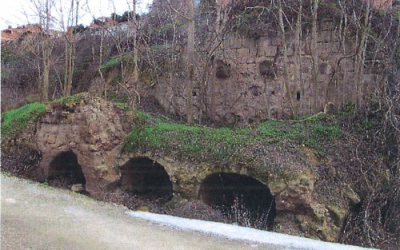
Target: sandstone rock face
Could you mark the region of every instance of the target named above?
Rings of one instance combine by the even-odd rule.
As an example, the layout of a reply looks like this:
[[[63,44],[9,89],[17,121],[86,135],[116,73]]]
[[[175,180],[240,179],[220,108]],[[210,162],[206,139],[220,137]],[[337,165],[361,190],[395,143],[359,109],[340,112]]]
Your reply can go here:
[[[84,175],[86,183],[85,188],[91,195],[99,194],[107,190],[108,185],[119,181],[119,170],[115,163],[119,153],[119,149],[125,136],[130,131],[126,129],[129,125],[124,124],[123,118],[124,112],[110,103],[97,99],[88,98],[66,106],[60,105],[53,105],[49,107],[45,117],[41,118],[37,126],[36,139],[36,146],[42,153],[43,157],[39,167],[44,171],[44,178],[48,178],[51,171],[51,164],[62,152],[71,152],[75,155]]]
[[[190,162],[183,162],[177,159],[151,152],[142,153],[132,152],[122,156],[118,160],[118,165],[121,166],[133,158],[146,157],[158,163],[163,166],[170,177],[173,187],[174,196],[182,197],[188,199],[200,199],[199,192],[202,183],[207,177],[214,173],[233,173],[252,177],[267,186],[275,197],[276,205],[276,216],[275,220],[277,224],[275,231],[283,233],[299,235],[310,237],[318,238],[330,241],[336,241],[346,212],[346,208],[339,208],[332,205],[325,201],[316,198],[315,184],[318,180],[318,175],[311,170],[318,164],[318,161],[310,149],[306,148],[301,150],[305,151],[305,158],[292,165],[290,161],[283,161],[279,162],[280,166],[276,172],[271,168],[267,168],[261,169],[254,166],[220,166],[205,162],[198,164]],[[289,158],[294,157],[287,154],[275,156],[281,158]],[[287,167],[284,174],[278,172]],[[267,161],[274,161],[274,158],[268,158]]]
[[[274,197],[276,205],[275,231],[283,233],[312,237],[335,241],[350,205],[359,202],[359,198],[350,187],[343,191],[344,197],[336,197],[340,202],[322,199],[317,193],[317,185],[319,178],[317,171],[319,160],[313,150],[301,145],[276,145],[268,144],[262,145],[263,158],[256,162],[233,165],[220,165],[214,162],[191,162],[165,155],[160,151],[138,152],[134,150],[130,152],[120,153],[124,138],[131,130],[132,119],[129,123],[126,112],[103,100],[87,97],[68,104],[50,104],[46,114],[36,125],[32,123],[18,140],[17,144],[26,147],[25,151],[34,156],[32,161],[34,166],[29,169],[29,175],[41,181],[57,180],[58,175],[65,177],[70,181],[62,184],[74,191],[87,193],[97,198],[109,192],[121,193],[131,189],[147,192],[154,190],[154,186],[148,187],[142,186],[147,183],[157,186],[158,180],[147,180],[153,176],[168,176],[162,180],[167,195],[171,195],[171,186],[173,196],[189,199],[200,199],[199,191],[204,180],[209,176],[216,173],[228,173],[252,177],[265,185]],[[135,169],[131,163],[140,162],[142,165],[140,169]],[[160,172],[157,168],[165,169],[165,174]]]
[[[226,36],[220,46],[220,50],[215,52],[215,59],[212,66],[198,63],[199,72],[197,83],[192,92],[194,106],[193,111],[195,118],[201,117],[208,117],[216,121],[229,124],[257,122],[261,120],[278,119],[289,116],[293,113],[297,115],[313,114],[324,111],[326,105],[335,109],[343,108],[347,103],[357,103],[378,87],[380,82],[383,78],[374,72],[373,67],[366,67],[361,76],[354,58],[347,58],[346,55],[355,53],[358,45],[342,36],[333,23],[323,22],[319,26],[316,50],[317,60],[313,59],[310,47],[311,35],[304,34],[301,40],[296,38],[296,34],[288,32],[286,44],[288,48],[286,65],[283,59],[282,42],[277,35],[273,36],[265,35],[256,40],[236,34],[230,34]],[[171,78],[157,84],[155,96],[164,109],[171,113],[183,116],[187,115],[187,104],[186,99],[188,92],[184,79],[175,78],[171,74]],[[285,66],[289,75],[285,81],[284,70]]]

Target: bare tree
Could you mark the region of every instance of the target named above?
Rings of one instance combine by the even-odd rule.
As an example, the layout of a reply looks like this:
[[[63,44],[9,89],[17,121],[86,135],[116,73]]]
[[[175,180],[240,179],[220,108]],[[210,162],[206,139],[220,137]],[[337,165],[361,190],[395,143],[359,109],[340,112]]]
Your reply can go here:
[[[73,76],[75,67],[76,41],[76,35],[74,29],[78,24],[79,12],[79,8],[80,0],[71,0],[71,4],[68,15],[67,22],[67,31],[65,35],[65,71],[63,88],[63,96],[67,96],[71,95],[72,87]]]
[[[139,78],[138,59],[138,48],[137,44],[138,30],[138,22],[137,18],[136,13],[137,0],[132,0],[132,11],[133,15],[131,20],[130,21],[132,22],[132,26],[133,38],[132,36],[133,44],[133,52],[132,50],[133,58],[133,68],[134,66],[132,77],[133,75],[133,81],[136,86],[138,83]]]
[[[312,71],[313,83],[313,87],[312,89],[314,94],[313,99],[314,97],[314,103],[312,109],[316,110],[319,105],[319,101],[318,103],[320,93],[319,92],[318,68],[319,62],[317,46],[318,35],[317,31],[318,15],[319,0],[312,0],[312,7],[311,12],[312,18],[311,39],[310,46],[312,62]]]
[[[278,0],[278,19],[280,30],[280,34],[283,53],[283,67],[284,83],[286,90],[286,97],[289,103],[292,116],[293,115],[295,115],[295,112],[292,99],[293,94],[292,91],[290,87],[290,79],[288,69],[288,53],[286,35],[285,27],[284,23],[283,14],[282,0]]]
[[[186,0],[188,11],[188,15],[187,34],[188,38],[187,43],[187,56],[186,54],[187,69],[189,77],[187,93],[187,119],[188,123],[193,123],[193,110],[192,95],[194,83],[194,58],[195,48],[194,46],[195,42],[194,38],[195,28],[194,11],[193,0]]]
[[[358,49],[356,52],[356,56],[355,61],[357,85],[356,84],[357,94],[360,104],[358,105],[361,105],[362,99],[362,90],[364,83],[364,68],[366,52],[367,39],[368,39],[371,24],[370,20],[371,16],[371,4],[369,0],[366,5],[366,7],[363,18],[360,18],[359,25],[358,29],[360,33],[360,37]],[[364,21],[362,24],[361,21],[363,19]]]
[[[48,101],[48,97],[50,80],[49,78],[50,74],[50,70],[51,56],[53,48],[53,44],[51,40],[50,27],[53,20],[52,17],[52,8],[54,3],[50,0],[34,0],[33,3],[36,11],[39,18],[39,21],[43,31],[40,38],[41,60],[41,70],[39,75],[39,79],[40,99],[43,102]]]

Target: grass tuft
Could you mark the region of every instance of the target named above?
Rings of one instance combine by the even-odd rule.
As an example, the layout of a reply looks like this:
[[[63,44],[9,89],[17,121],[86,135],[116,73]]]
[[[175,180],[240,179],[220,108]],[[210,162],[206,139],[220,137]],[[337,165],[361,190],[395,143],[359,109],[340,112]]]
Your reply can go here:
[[[137,151],[142,152],[153,151],[162,152],[168,155],[173,155],[181,159],[197,161],[210,161],[221,164],[225,164],[242,162],[247,163],[253,162],[257,156],[257,152],[256,148],[266,144],[275,144],[281,141],[286,140],[294,141],[317,150],[321,150],[321,142],[340,136],[341,133],[340,128],[336,123],[323,121],[319,119],[295,121],[268,121],[257,125],[237,128],[224,127],[220,128],[214,128],[198,126],[192,126],[166,121],[158,120],[145,113],[139,113],[136,125],[132,131],[125,139],[125,143],[123,147],[123,152],[132,151]]]
[[[37,102],[36,103],[32,103],[24,106],[17,109],[8,111],[3,113],[2,116],[1,133],[2,139],[10,138],[10,137],[18,135],[26,126],[30,121],[36,121],[38,117],[46,111],[46,104]]]

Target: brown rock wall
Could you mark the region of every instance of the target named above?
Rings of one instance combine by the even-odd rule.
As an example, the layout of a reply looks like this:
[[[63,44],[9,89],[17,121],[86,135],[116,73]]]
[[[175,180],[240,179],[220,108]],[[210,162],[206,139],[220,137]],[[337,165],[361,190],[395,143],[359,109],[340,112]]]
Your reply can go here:
[[[225,123],[249,123],[267,119],[278,119],[294,115],[301,115],[314,114],[323,111],[326,104],[331,103],[338,109],[342,108],[349,103],[361,103],[364,98],[379,85],[377,81],[379,71],[370,70],[377,66],[365,66],[361,72],[356,62],[357,46],[351,39],[343,36],[329,23],[325,23],[319,32],[317,43],[317,58],[312,58],[311,47],[311,37],[305,33],[301,39],[296,40],[294,34],[288,33],[287,46],[288,64],[284,65],[282,41],[277,37],[262,37],[256,40],[235,35],[228,36],[222,44],[220,50],[216,52],[214,62],[222,62],[230,67],[230,75],[225,77],[218,77],[219,63],[214,63],[212,68],[205,70],[203,65],[198,64],[197,88],[204,89],[205,98],[201,98],[197,95],[193,97],[194,105],[194,113],[197,118],[201,114],[215,121]],[[186,100],[187,92],[185,83],[178,79],[168,79],[156,85],[156,97],[168,112],[185,116],[187,105]],[[288,71],[288,88],[287,90],[283,72],[286,65]],[[266,62],[270,62],[271,70],[262,67]],[[208,82],[203,82],[203,74],[209,74]],[[313,73],[314,63],[317,71],[317,76]],[[362,76],[358,74],[364,72]]]
[[[36,146],[42,153],[43,157],[39,167],[44,171],[44,175],[48,177],[50,163],[56,156],[63,152],[73,152],[77,157],[78,162],[81,166],[86,179],[86,189],[89,193],[94,194],[104,192],[108,185],[119,180],[119,170],[115,164],[115,160],[119,154],[119,148],[125,136],[129,131],[125,131],[123,128],[120,112],[115,106],[107,102],[92,99],[73,104],[72,107],[57,107],[53,105],[49,107],[45,117],[40,120],[37,126],[36,139]],[[65,116],[59,116],[58,113],[65,113]]]
[[[39,120],[38,124],[30,126],[18,141],[21,145],[28,145],[39,153],[34,162],[35,165],[30,174],[37,179],[44,181],[55,175],[58,170],[64,173],[65,168],[81,169],[85,179],[84,183],[74,182],[69,182],[70,188],[76,189],[80,184],[85,190],[79,188],[79,192],[86,192],[95,197],[101,197],[109,192],[121,193],[121,167],[132,159],[143,158],[156,162],[164,168],[171,182],[174,195],[189,199],[198,199],[202,182],[210,175],[216,173],[233,173],[249,176],[261,182],[267,186],[276,199],[277,221],[277,232],[299,234],[290,230],[294,228],[300,228],[300,234],[331,240],[335,240],[340,227],[341,214],[345,214],[347,207],[337,208],[330,201],[318,200],[316,186],[319,176],[314,170],[320,162],[312,150],[303,146],[287,145],[283,150],[280,145],[264,145],[259,148],[263,153],[263,158],[257,162],[235,165],[220,165],[214,162],[206,162],[198,163],[180,160],[156,151],[141,153],[134,151],[120,155],[120,149],[124,138],[129,132],[124,112],[111,104],[101,100],[90,98],[71,105],[64,105],[51,104],[46,115]],[[60,159],[60,155],[72,155],[77,158],[72,162],[67,159]],[[56,158],[57,168],[51,168],[55,163]],[[342,201],[343,205],[349,201]],[[62,165],[65,160],[65,166]]]

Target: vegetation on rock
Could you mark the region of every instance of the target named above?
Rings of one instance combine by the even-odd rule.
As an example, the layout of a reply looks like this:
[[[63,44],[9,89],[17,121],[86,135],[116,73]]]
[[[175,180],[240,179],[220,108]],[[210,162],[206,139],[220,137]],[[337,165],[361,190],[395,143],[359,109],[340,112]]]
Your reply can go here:
[[[121,102],[117,105],[135,116],[133,129],[126,137],[122,152],[151,152],[195,163],[212,162],[215,169],[230,165],[250,166],[255,170],[266,169],[275,173],[275,185],[285,185],[297,177],[296,161],[306,161],[310,171],[318,177],[315,188],[321,201],[325,202],[336,226],[342,226],[339,242],[378,247],[385,244],[400,244],[400,75],[400,21],[398,8],[378,10],[360,0],[329,1],[325,0],[295,1],[291,0],[269,1],[217,1],[201,0],[194,18],[196,23],[194,50],[196,62],[187,63],[185,52],[189,44],[185,27],[189,22],[175,11],[186,13],[187,7],[179,1],[156,1],[149,15],[139,19],[143,22],[134,39],[121,26],[92,29],[77,28],[74,33],[80,33],[74,56],[76,63],[69,73],[72,78],[72,93],[95,90],[97,96]],[[52,44],[46,60],[49,86],[53,107],[67,108],[87,99],[82,94],[63,98],[62,77],[66,70],[63,60],[67,41],[56,38],[50,41],[39,35],[23,37],[2,46],[2,110],[11,109],[2,114],[2,144],[11,139],[16,139],[29,123],[34,123],[46,110],[45,103],[32,103],[16,109],[18,103],[31,94],[39,94],[44,68],[41,48],[37,44]],[[265,53],[256,70],[256,74],[237,62],[243,55],[253,50],[255,54]],[[296,115],[299,108],[317,113],[330,101],[328,97],[337,98],[335,112],[302,117]],[[333,97],[328,95],[346,75],[350,75],[351,84],[341,86],[354,89],[354,94],[342,89]],[[113,13],[112,18],[119,22],[129,21],[135,14],[127,12],[122,16]],[[229,68],[229,74],[216,74],[218,63]],[[251,103],[263,106],[262,112],[250,114]],[[269,106],[268,100],[276,100],[277,96],[280,111]],[[218,90],[217,81],[225,85],[232,84],[233,88]],[[365,84],[367,78],[378,85],[372,90]],[[269,50],[259,51],[263,42],[273,46]],[[138,68],[141,81],[134,80],[132,74]],[[278,77],[292,86],[280,85],[276,89]],[[337,47],[340,54],[331,55],[332,49],[323,46]],[[197,112],[187,124],[189,110]],[[268,180],[269,176],[264,172],[259,174],[260,179]],[[306,156],[309,151],[316,153],[315,160]],[[350,61],[353,68],[346,69],[345,61]],[[309,99],[303,94],[306,88],[310,90]],[[243,85],[235,85],[240,76],[243,80]],[[304,60],[296,63],[295,53]],[[230,6],[223,6],[222,2],[231,2]],[[301,78],[306,74],[313,76],[308,79]],[[145,111],[133,111],[132,106]],[[187,79],[193,80],[188,88]],[[239,108],[234,108],[253,99]],[[270,36],[272,40],[261,40]],[[319,56],[316,51],[326,53]],[[317,45],[323,49],[314,50]],[[333,39],[326,42],[328,36]]]
[[[40,115],[46,111],[46,104],[37,102],[36,103],[32,103],[24,106],[20,108],[2,113],[2,117],[1,130],[2,141],[12,138],[16,138],[28,124],[36,121]]]
[[[274,144],[280,141],[286,141],[290,140],[297,144],[313,148],[322,152],[321,142],[328,139],[335,139],[341,135],[340,126],[332,119],[322,114],[322,117],[311,117],[309,119],[286,121],[269,121],[245,127],[227,127],[215,128],[182,124],[167,120],[155,119],[148,116],[140,126],[135,127],[131,133],[127,136],[122,151],[161,151],[167,155],[174,155],[181,159],[185,159],[193,161],[211,161],[221,165],[230,164],[236,164],[240,163],[246,165],[256,161],[258,148],[266,143],[269,144]]]

